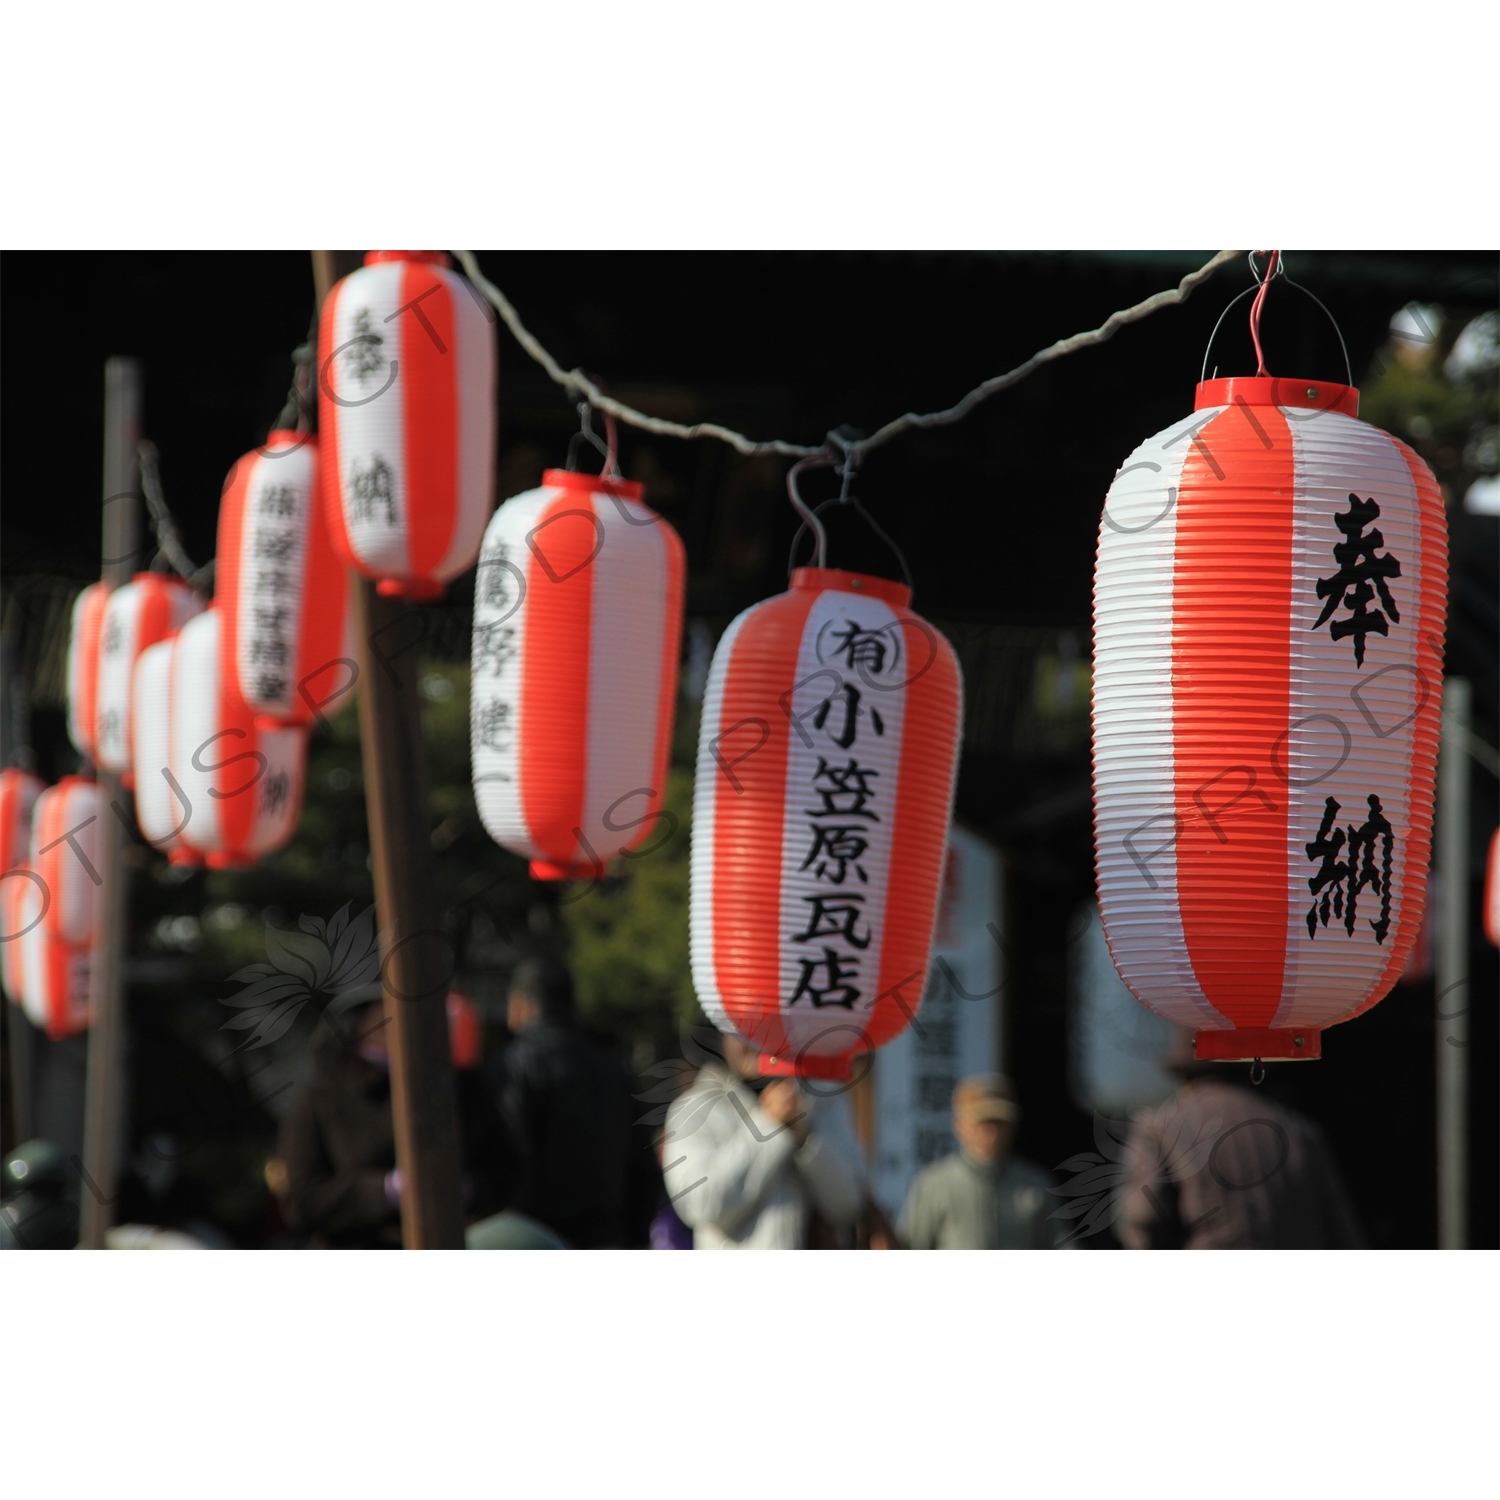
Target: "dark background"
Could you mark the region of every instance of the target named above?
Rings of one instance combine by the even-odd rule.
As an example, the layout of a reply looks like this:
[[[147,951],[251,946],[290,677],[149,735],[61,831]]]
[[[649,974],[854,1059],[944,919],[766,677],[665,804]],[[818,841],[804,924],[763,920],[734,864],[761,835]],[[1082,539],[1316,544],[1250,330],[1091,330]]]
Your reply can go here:
[[[1044,723],[1035,716],[1034,666],[1043,657],[1089,656],[1090,589],[1099,507],[1116,467],[1138,442],[1188,412],[1213,322],[1250,279],[1243,260],[1222,268],[1188,300],[1038,372],[955,427],[901,438],[870,456],[855,490],[905,551],[916,580],[915,607],[950,633],[964,662],[969,699],[957,815],[1006,851],[1011,973],[1007,1044],[1027,1112],[1019,1149],[1048,1166],[1092,1145],[1091,1121],[1069,1098],[1066,1057],[1066,931],[1093,886],[1086,717]],[[756,436],[814,444],[840,422],[871,430],[903,411],[946,407],[979,381],[1175,282],[1211,253],[480,253],[480,263],[564,367],[583,366],[632,405],[680,420],[714,419]],[[160,449],[163,485],[195,562],[212,556],[219,489],[230,463],[262,438],[286,395],[290,350],[306,336],[314,298],[308,253],[6,254],[0,279],[3,574],[8,594],[32,597],[15,629],[23,672],[48,674],[41,581],[98,577],[103,360],[130,353],[145,366],[145,431]],[[1375,1245],[1434,1244],[1433,999],[1431,983],[1399,989],[1366,1016],[1326,1033],[1321,1064],[1273,1069],[1267,1086],[1326,1127]],[[719,442],[660,439],[622,429],[621,465],[684,536],[690,563],[688,614],[717,633],[739,609],[782,588],[794,519],[784,496],[784,460],[741,458]],[[1289,272],[1325,302],[1342,330],[1357,385],[1381,379],[1391,315],[1411,300],[1440,307],[1445,341],[1498,297],[1493,254],[1291,252]],[[1474,682],[1476,732],[1497,743],[1497,522],[1459,509],[1462,466],[1442,430],[1426,440],[1387,419],[1448,482],[1453,554],[1448,670]],[[1496,820],[1496,783],[1474,766],[1471,1243],[1498,1243],[1496,954],[1478,938],[1479,863]],[[500,498],[520,491],[562,460],[577,419],[569,399],[501,332]],[[1268,367],[1297,377],[1344,379],[1339,343],[1313,302],[1278,284],[1264,320]],[[60,706],[37,693],[32,732],[42,775],[70,769]],[[832,558],[841,565],[890,574],[889,554],[854,521],[832,521]],[[1253,371],[1244,302],[1226,321],[1211,362],[1223,374]],[[170,1032],[136,1048],[136,1097],[149,1096]],[[837,483],[826,473],[809,477],[803,493],[822,499]],[[470,580],[459,579],[447,603],[462,612]]]

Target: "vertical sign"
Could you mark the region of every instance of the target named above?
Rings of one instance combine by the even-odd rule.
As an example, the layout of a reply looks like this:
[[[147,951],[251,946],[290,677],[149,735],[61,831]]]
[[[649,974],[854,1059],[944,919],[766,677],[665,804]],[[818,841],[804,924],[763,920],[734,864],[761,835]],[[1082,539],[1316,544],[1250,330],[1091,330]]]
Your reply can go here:
[[[875,1054],[871,1080],[873,1100],[872,1181],[877,1200],[892,1217],[900,1210],[917,1170],[957,1148],[951,1132],[951,1095],[961,1077],[1003,1068],[1002,862],[998,848],[957,824],[950,829],[936,933],[923,1002],[910,1027]]]

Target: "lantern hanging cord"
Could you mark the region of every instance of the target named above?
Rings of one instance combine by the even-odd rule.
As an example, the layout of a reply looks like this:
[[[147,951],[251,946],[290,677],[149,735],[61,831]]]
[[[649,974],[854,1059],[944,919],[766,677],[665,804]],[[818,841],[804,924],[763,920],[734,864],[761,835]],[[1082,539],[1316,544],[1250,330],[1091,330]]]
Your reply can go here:
[[[170,566],[194,588],[204,588],[213,576],[214,559],[198,569],[185,551],[175,520],[166,504],[161,485],[157,450],[151,441],[143,439],[137,444],[142,493],[147,506],[160,555],[165,557]]]
[[[1270,250],[1265,274],[1257,276],[1259,286],[1251,306],[1249,322],[1251,336],[1257,360],[1257,377],[1268,377],[1270,373],[1266,367],[1261,338],[1260,326],[1265,303],[1271,282],[1276,275],[1284,273],[1279,250]],[[1249,259],[1252,275],[1256,275],[1255,258],[1260,252],[1250,252]]]
[[[715,438],[747,457],[771,454],[800,459],[822,456],[829,462],[836,461],[826,445],[808,446],[777,439],[758,441],[717,423],[684,424],[646,415],[607,395],[581,369],[565,370],[525,326],[505,294],[482,274],[472,250],[455,252],[472,284],[487,298],[523,349],[559,385],[580,396],[603,413],[645,432],[684,439]],[[884,425],[868,437],[849,444],[842,457],[856,464],[868,453],[905,432],[953,424],[965,419],[979,403],[1023,380],[1041,366],[1080,349],[1104,343],[1122,328],[1165,307],[1181,304],[1213,271],[1244,252],[1225,249],[1182,279],[1176,287],[1158,292],[1129,308],[1116,311],[1097,328],[1055,342],[1010,371],[986,380],[948,409],[926,414],[908,413]],[[803,520],[813,526],[815,538],[821,538],[821,529],[808,511]]]

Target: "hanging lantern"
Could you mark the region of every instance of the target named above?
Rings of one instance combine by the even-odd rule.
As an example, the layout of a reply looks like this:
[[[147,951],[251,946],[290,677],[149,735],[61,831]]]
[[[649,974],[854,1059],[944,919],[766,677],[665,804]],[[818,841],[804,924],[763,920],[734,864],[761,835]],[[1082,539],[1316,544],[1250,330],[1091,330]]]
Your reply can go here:
[[[466,280],[450,270],[443,252],[386,251],[367,254],[365,266],[339,281],[323,304],[319,337],[319,404],[324,500],[333,546],[347,565],[380,582],[380,592],[418,599],[439,597],[450,580],[473,565],[494,501],[496,346],[492,316]]]
[[[545,473],[543,486],[505,502],[487,528],[476,581],[471,686],[471,744],[476,801],[485,827],[496,841],[528,857],[538,880],[602,874],[604,862],[640,847],[661,819],[672,733],[683,606],[684,555],[673,527],[641,503],[642,485],[553,469]]]
[[[132,715],[133,731],[132,760],[135,770],[134,798],[137,822],[144,837],[175,864],[192,865],[203,862],[185,842],[182,836],[192,816],[191,804],[184,800],[186,794],[171,768],[171,728],[173,713],[173,667],[179,637],[174,634],[148,648],[138,660],[135,672]]]
[[[72,611],[66,671],[69,738],[80,755],[93,758],[96,747],[96,718],[100,636],[104,613],[111,590],[110,584],[102,582],[86,586],[75,599]]]
[[[169,765],[187,807],[178,807],[174,788],[173,823],[183,847],[215,869],[248,865],[283,846],[295,831],[300,814],[305,768],[305,728],[259,720],[222,678],[221,611],[215,606],[189,622],[177,636],[171,659]]]
[[[336,664],[351,654],[347,636],[347,569],[333,549],[319,495],[316,439],[290,430],[274,430],[263,447],[239,459],[226,482],[219,514],[214,603],[221,612],[224,678],[253,711],[276,721],[308,723]]]
[[[203,598],[178,578],[162,573],[142,573],[110,595],[104,613],[100,638],[97,698],[97,762],[105,769],[127,776],[131,769],[131,701],[135,665],[142,651],[176,630],[205,607]]]
[[[22,863],[28,857],[34,805],[44,788],[44,783],[30,772],[17,768],[7,768],[0,772],[0,876]]]
[[[1358,392],[1349,386],[1262,376],[1200,383],[1194,413],[1142,444],[1117,473],[1102,514],[1095,582],[1094,768],[1098,886],[1113,961],[1135,996],[1162,1017],[1196,1029],[1196,1055],[1217,1060],[1318,1057],[1321,1031],[1374,1005],[1400,976],[1421,921],[1432,820],[1447,577],[1444,503],[1430,470],[1408,446],[1357,419]]]
[[[43,924],[63,945],[88,948],[93,942],[97,909],[96,888],[103,882],[97,868],[95,851],[99,816],[110,815],[94,782],[79,776],[67,776],[40,794],[34,807],[29,867],[40,879],[26,883],[36,885],[45,910]]]
[[[66,944],[51,931],[43,914],[47,909],[41,886],[33,880],[13,878],[0,885],[4,900],[0,915],[6,930],[20,935],[5,946],[7,950],[4,977],[7,994],[20,1006],[30,1021],[56,1041],[86,1030],[90,1021],[90,947]]]
[[[27,892],[37,888],[24,857],[0,876],[0,940],[0,982],[8,998],[18,1006],[24,1006],[24,942],[28,919]]]
[[[739,1032],[761,1051],[761,1072],[830,1078],[848,1078],[854,1056],[881,1046],[906,1028],[922,998],[936,916],[957,766],[961,717],[961,676],[949,642],[907,607],[911,590],[888,580],[826,568],[796,569],[789,591],[746,610],[729,626],[714,656],[702,709],[691,859],[691,964],[697,997],[720,1030]]]

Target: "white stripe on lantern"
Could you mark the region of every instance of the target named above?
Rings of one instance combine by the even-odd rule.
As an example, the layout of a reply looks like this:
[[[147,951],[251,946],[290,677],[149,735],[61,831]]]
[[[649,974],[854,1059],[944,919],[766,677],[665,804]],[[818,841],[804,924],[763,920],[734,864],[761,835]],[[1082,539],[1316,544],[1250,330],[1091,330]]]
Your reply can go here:
[[[405,329],[415,322],[411,315],[393,316],[400,308],[404,262],[386,262],[368,266],[339,284],[334,319],[334,350],[320,356],[327,363],[326,386],[338,397],[337,434],[338,477],[346,533],[353,552],[372,574],[404,578],[410,571],[406,532],[404,383],[399,369]],[[358,499],[361,483],[370,494],[383,467],[392,505],[389,519],[372,498],[362,505]]]
[[[96,879],[98,864],[96,849],[100,815],[108,815],[96,783],[69,776],[40,795],[34,812],[30,864],[48,884],[50,900],[45,923],[50,934],[68,947],[92,943],[97,910]]]
[[[181,847],[180,826],[189,814],[170,784],[171,696],[173,665],[177,639],[175,635],[143,651],[136,667],[134,693],[133,763],[135,768],[135,804],[137,820],[144,838],[166,853]]]
[[[219,800],[208,795],[215,782],[213,772],[198,768],[212,765],[241,749],[237,744],[221,750],[219,702],[219,614],[213,609],[187,624],[179,634],[171,665],[171,712],[169,732],[169,758],[171,768],[191,807],[191,817],[181,839],[191,850],[206,854],[222,846]]]
[[[107,604],[112,585],[102,582],[85,587],[73,602],[66,670],[69,738],[81,755],[93,756],[96,748],[95,736],[97,724],[97,678],[99,658],[98,620]]]
[[[451,303],[457,433],[457,503],[452,535],[436,574],[445,578],[462,572],[477,551],[494,506],[494,454],[497,428],[493,418],[497,372],[496,342],[489,317],[479,303],[478,296],[454,273],[439,269]]]
[[[594,493],[590,498],[597,523],[604,528],[600,555],[593,564],[590,632],[588,749],[581,829],[598,858],[607,863],[619,850],[638,840],[642,830],[625,826],[643,817],[666,790],[657,784],[656,755],[661,694],[661,643],[666,627],[669,567],[659,519],[637,502]],[[588,860],[588,851],[579,849],[577,859]],[[629,796],[647,788],[650,795]]]
[[[507,501],[494,515],[484,538],[476,579],[471,687],[471,753],[477,804],[486,830],[498,842],[535,861],[551,857],[535,843],[525,819],[520,776],[522,677],[527,637],[527,601],[530,589],[535,559],[525,539],[559,491],[540,488]],[[509,734],[493,734],[493,743],[482,743],[480,736],[486,710],[495,711],[498,705],[508,705]]]
[[[1293,436],[1295,484],[1290,721],[1297,726],[1278,759],[1289,772],[1288,849],[1289,897],[1285,981],[1273,1027],[1324,1027],[1342,1017],[1371,994],[1390,960],[1402,913],[1410,822],[1410,780],[1417,700],[1416,646],[1426,622],[1421,618],[1419,509],[1416,489],[1405,461],[1387,434],[1343,414],[1281,408]],[[1379,897],[1368,888],[1358,894],[1356,929],[1351,936],[1337,916],[1309,938],[1306,917],[1314,899],[1308,883],[1322,862],[1309,857],[1306,846],[1317,837],[1330,795],[1340,804],[1333,828],[1362,827],[1371,813],[1366,798],[1376,794],[1394,833],[1390,926],[1383,943],[1377,942],[1369,920],[1379,912]],[[1400,559],[1402,573],[1388,583],[1401,616],[1386,637],[1367,633],[1363,668],[1355,662],[1353,639],[1332,640],[1330,627],[1345,611],[1316,627],[1325,601],[1317,598],[1317,582],[1338,570],[1332,548],[1346,540],[1334,518],[1350,509],[1350,491],[1379,503],[1383,553]],[[1352,690],[1381,727],[1406,723],[1383,738],[1374,734]]]
[[[827,1056],[864,1050],[856,1030],[865,1026],[878,991],[885,912],[891,878],[891,840],[900,793],[899,780],[906,688],[878,692],[830,650],[832,632],[852,622],[865,631],[885,630],[904,639],[891,606],[873,597],[827,589],[818,595],[805,621],[793,680],[787,684],[791,719],[783,797],[783,826],[779,910],[779,1015],[794,1056]],[[821,803],[815,777],[821,762],[845,772],[852,761],[877,773],[868,780],[873,793],[868,805],[878,819],[851,816],[833,821],[858,827],[869,845],[858,861],[868,879],[861,880],[852,861],[841,884],[816,877],[817,861],[802,869],[812,847],[811,827]],[[806,961],[821,959],[827,946],[849,959],[850,985],[862,992],[852,1009],[836,1005],[815,1008],[806,996],[792,1004]],[[814,894],[833,901],[851,895],[862,898],[855,931],[870,938],[864,951],[839,937],[792,942],[793,935],[809,930]],[[843,749],[833,741],[845,723],[848,687],[860,694],[853,743]],[[816,711],[832,697],[833,701],[823,726],[814,725]],[[904,674],[893,661],[886,672],[899,682]],[[871,712],[880,714],[884,732],[876,735]],[[831,978],[824,967],[815,972],[819,981]],[[834,806],[853,805],[835,798]],[[831,826],[826,815],[815,820]]]
[[[236,625],[236,685],[246,701],[259,712],[275,715],[296,710],[297,651],[309,589],[318,587],[321,581],[306,578],[308,531],[315,497],[316,451],[311,443],[268,449],[248,459],[254,466],[246,492],[242,522]],[[260,692],[268,652],[279,640],[285,651],[279,674],[286,684],[279,696]],[[261,591],[259,581],[268,570],[283,574],[291,587],[281,592]],[[287,623],[279,632],[266,629],[257,611],[284,609]],[[290,514],[267,506],[267,497],[271,491],[284,491],[292,505]],[[275,557],[263,556],[262,545],[275,551]]]
[[[1150,995],[1153,1010],[1203,1029],[1225,1029],[1232,1025],[1202,995],[1188,953],[1178,906],[1175,842],[1176,802],[1172,696],[1176,501],[1181,474],[1196,431],[1224,409],[1208,408],[1146,441],[1129,456],[1110,487],[1101,521],[1095,600],[1094,716],[1097,877],[1109,948],[1119,973],[1138,1000]]]
[[[690,861],[690,969],[696,998],[707,1016],[722,1031],[735,1031],[718,987],[714,917],[713,873],[716,866],[716,806],[719,795],[736,795],[715,754],[716,741],[726,728],[722,722],[723,697],[738,634],[757,606],[750,607],[732,621],[715,649],[705,687],[696,764]]]

